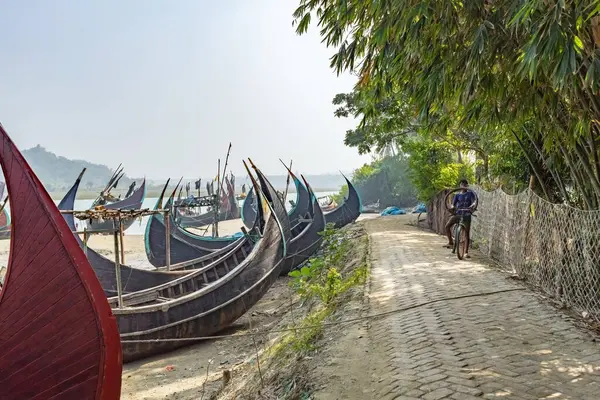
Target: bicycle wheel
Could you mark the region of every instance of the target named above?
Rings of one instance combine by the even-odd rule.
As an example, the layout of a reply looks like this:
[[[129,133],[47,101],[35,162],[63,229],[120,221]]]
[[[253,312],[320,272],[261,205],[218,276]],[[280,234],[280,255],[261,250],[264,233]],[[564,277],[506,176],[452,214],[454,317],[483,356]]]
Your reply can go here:
[[[465,229],[462,225],[459,225],[457,229],[456,239],[456,243],[455,245],[457,250],[456,253],[459,260],[463,260],[464,256],[464,255],[467,251],[468,239],[467,233]]]
[[[457,240],[458,236],[457,236],[459,224],[458,223],[454,223],[451,228],[452,242],[453,244],[451,250],[452,250],[452,254],[455,254],[457,247]]]

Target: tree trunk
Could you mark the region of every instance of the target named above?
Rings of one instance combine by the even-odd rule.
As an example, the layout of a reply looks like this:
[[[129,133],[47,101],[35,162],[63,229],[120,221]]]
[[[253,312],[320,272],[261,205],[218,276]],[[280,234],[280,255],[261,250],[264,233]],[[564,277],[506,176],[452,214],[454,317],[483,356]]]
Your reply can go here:
[[[520,147],[530,166],[539,183],[545,197],[548,201],[550,199],[544,182],[542,178],[542,172],[538,165],[533,160],[528,153],[523,143],[514,130],[510,129],[512,133]]]

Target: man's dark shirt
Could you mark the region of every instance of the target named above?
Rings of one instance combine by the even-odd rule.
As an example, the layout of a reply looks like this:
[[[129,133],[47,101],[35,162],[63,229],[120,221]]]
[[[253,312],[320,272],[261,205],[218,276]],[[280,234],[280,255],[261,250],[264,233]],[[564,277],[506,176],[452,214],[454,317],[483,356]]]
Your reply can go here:
[[[475,193],[468,190],[464,193],[460,192],[454,196],[453,203],[457,215],[462,215],[471,213],[467,210],[463,210],[468,208],[475,203],[476,197]]]

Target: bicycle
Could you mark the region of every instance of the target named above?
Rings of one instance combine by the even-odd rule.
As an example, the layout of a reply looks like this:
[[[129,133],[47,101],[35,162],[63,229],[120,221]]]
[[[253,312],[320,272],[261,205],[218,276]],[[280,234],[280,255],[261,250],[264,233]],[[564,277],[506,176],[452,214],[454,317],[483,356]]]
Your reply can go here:
[[[461,214],[460,217],[459,222],[457,222],[453,228],[454,232],[454,243],[452,251],[452,255],[456,253],[459,260],[463,260],[465,255],[468,251],[470,237],[469,232],[465,224],[465,217],[467,216],[471,217],[475,216],[470,208],[464,209],[459,209],[455,211],[469,211],[469,214]]]
[[[463,208],[455,210],[450,205],[449,200],[453,194],[461,190],[461,187],[450,191],[446,194],[444,203],[447,210],[455,215],[457,211],[468,211],[468,214],[461,214],[459,220],[451,230],[454,234],[453,243],[452,254],[456,254],[459,260],[464,260],[464,254],[468,251],[470,236],[465,224],[465,216],[476,217],[473,213],[477,208],[478,204],[478,197],[472,208]]]

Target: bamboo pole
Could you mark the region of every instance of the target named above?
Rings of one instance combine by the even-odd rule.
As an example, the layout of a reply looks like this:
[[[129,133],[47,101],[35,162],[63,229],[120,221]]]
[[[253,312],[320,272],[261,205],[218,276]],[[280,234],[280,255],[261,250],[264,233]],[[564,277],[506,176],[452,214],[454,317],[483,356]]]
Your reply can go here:
[[[121,264],[125,264],[125,260],[124,241],[124,230],[121,218],[119,218],[119,233],[120,243],[121,249],[120,247],[121,255]]]
[[[88,238],[88,236],[87,227],[84,227],[83,235],[84,237],[83,241],[84,247],[83,249],[84,251],[85,256],[87,257],[88,253],[87,252],[88,245],[87,244],[89,236]]]
[[[87,234],[89,238],[92,234],[97,233],[104,233],[108,232],[105,230],[99,229],[101,230],[95,230],[84,228],[84,230],[82,230],[70,231],[74,234]]]
[[[225,179],[226,172],[228,164],[228,160],[230,155],[232,145],[230,141],[228,148],[225,162],[223,170],[223,176],[221,179],[220,158],[218,161],[218,166],[217,185],[218,183],[217,192],[217,213],[215,221],[215,232],[213,237],[218,237],[218,218],[220,214],[221,196],[222,185]]]
[[[110,210],[105,214],[111,214],[106,217],[111,219],[116,212],[122,217],[135,219],[140,217],[158,214],[162,214],[169,210],[165,209],[159,209],[155,210],[145,209],[133,209],[129,210]],[[101,214],[101,212],[97,212],[87,209],[89,210],[59,210],[61,214],[77,214],[79,213],[83,214],[87,214],[93,217],[95,213],[96,214]],[[140,212],[140,214],[135,214],[135,212]],[[88,217],[83,219],[89,219]]]
[[[218,237],[218,223],[221,199],[220,196],[220,175],[221,171],[220,166],[220,159],[218,159],[217,189],[217,197],[216,204],[214,207],[214,223],[213,228],[212,237]]]
[[[228,148],[226,156],[225,164],[223,170],[223,177],[221,178],[220,183],[218,189],[222,189],[221,187],[225,179],[227,167],[228,167],[228,161],[230,154],[232,145],[230,141]]]
[[[285,192],[283,198],[283,202],[285,208],[287,201],[287,199],[288,189],[290,181],[290,174],[288,173],[286,184]],[[293,160],[291,160],[290,163],[289,169],[291,172],[292,168]]]
[[[118,230],[114,230],[114,239],[115,261],[115,268],[116,276],[117,290],[118,304],[118,308],[123,308],[122,291],[121,272],[119,258],[119,245]],[[118,223],[121,225],[121,221],[119,217]]]
[[[171,263],[171,247],[170,236],[171,238],[170,231],[170,218],[169,213],[167,210],[164,215],[165,226],[166,230],[165,245],[165,249],[166,265],[167,271],[170,271]]]
[[[8,195],[7,195],[3,201],[0,207],[0,211],[1,213],[4,209],[6,205],[9,198]]]

